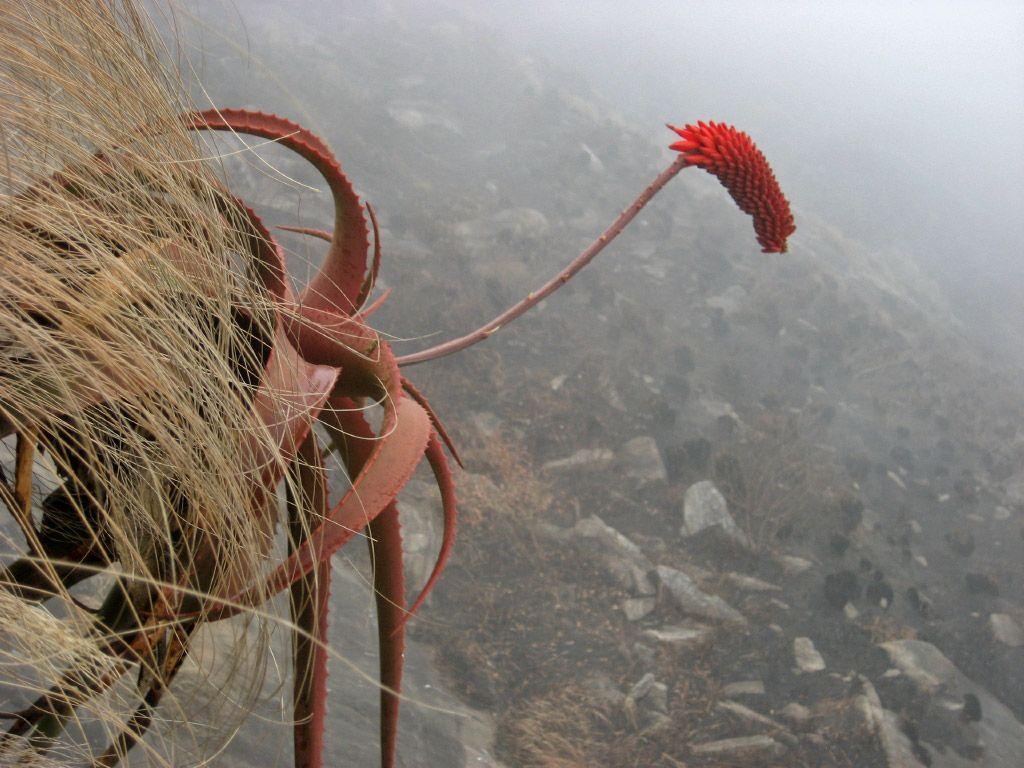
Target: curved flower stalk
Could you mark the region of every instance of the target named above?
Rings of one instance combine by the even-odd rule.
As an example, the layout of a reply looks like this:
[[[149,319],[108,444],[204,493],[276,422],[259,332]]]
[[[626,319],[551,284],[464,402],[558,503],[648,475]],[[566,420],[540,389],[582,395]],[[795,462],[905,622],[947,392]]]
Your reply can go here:
[[[381,669],[381,765],[395,765],[405,624],[437,582],[453,546],[456,524],[455,487],[447,456],[460,460],[439,418],[399,367],[440,357],[484,340],[571,279],[621,232],[654,195],[685,167],[696,164],[715,173],[749,214],[764,250],[784,252],[793,217],[765,160],[745,135],[715,122],[682,129],[679,155],[597,239],[549,282],[470,335],[400,358],[365,322],[383,298],[371,299],[382,256],[376,221],[321,138],[285,118],[248,110],[181,110],[174,81],[161,79],[142,19],[130,4],[64,2],[57,23],[37,28],[32,14],[0,35],[10,109],[0,110],[5,147],[4,204],[0,211],[0,437],[15,436],[13,478],[0,473],[0,497],[19,533],[0,539],[13,559],[0,571],[0,652],[11,659],[5,670],[36,666],[28,677],[1,681],[37,693],[0,706],[9,726],[0,739],[0,762],[115,765],[145,737],[162,712],[172,711],[175,675],[193,655],[194,638],[205,625],[235,617],[260,622],[271,596],[289,592],[293,627],[294,758],[298,768],[321,766],[327,707],[327,636],[332,554],[360,534],[373,546]],[[296,230],[328,242],[323,264],[305,290],[295,292],[278,242],[251,208],[221,185],[200,160],[187,132],[213,130],[260,136],[295,152],[321,173],[334,202],[333,230]],[[441,491],[444,531],[434,570],[411,605],[406,597],[397,495],[425,458]],[[352,485],[338,500],[328,498],[326,451],[337,451]],[[287,554],[272,563],[280,487],[287,491]],[[86,708],[99,711],[108,744],[96,752],[81,723]],[[16,106],[51,103],[46,77],[81,89],[62,88],[67,100],[32,112]],[[384,412],[376,431],[361,413],[376,403]],[[45,484],[38,462],[47,461],[56,480]],[[330,438],[330,448],[320,445],[317,426]],[[84,112],[76,122],[66,119],[71,108]]]
[[[684,130],[668,126],[687,140],[671,144],[669,148],[681,152],[680,156],[654,179],[626,209],[583,251],[553,278],[493,319],[468,334],[421,351],[397,358],[400,366],[412,365],[453,354],[486,339],[533,307],[563,285],[588,264],[618,236],[657,193],[683,169],[690,166],[703,167],[718,177],[741,209],[753,216],[756,236],[764,252],[787,252],[787,238],[796,230],[792,213],[769,165],[761,152],[747,135],[728,125],[700,122],[696,128],[689,124]]]

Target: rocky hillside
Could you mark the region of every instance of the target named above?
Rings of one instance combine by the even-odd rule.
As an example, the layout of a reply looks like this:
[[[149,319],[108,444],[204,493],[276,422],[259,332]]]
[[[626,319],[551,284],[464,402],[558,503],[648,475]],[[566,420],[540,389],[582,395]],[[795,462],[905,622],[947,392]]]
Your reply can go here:
[[[474,747],[472,763],[526,766],[641,765],[1016,766],[1024,748],[1024,441],[1020,371],[971,339],[935,284],[903,252],[870,250],[830,226],[827,212],[795,199],[798,228],[789,255],[758,255],[748,223],[711,178],[689,171],[650,206],[631,230],[568,288],[479,348],[410,372],[464,445],[464,534],[449,574],[414,629],[453,692],[496,719],[496,743]],[[546,279],[591,239],[669,158],[662,128],[633,125],[595,95],[584,78],[517,55],[495,31],[459,15],[427,21],[399,6],[360,16],[330,16],[314,26],[287,23],[294,9],[276,2],[246,15],[249,57],[207,35],[202,74],[216,102],[288,113],[321,131],[381,217],[385,260],[382,284],[396,291],[375,322],[409,351],[479,324]],[[325,200],[282,178],[314,183],[299,165],[270,149],[262,152],[280,174],[247,157],[226,164],[233,185],[266,205],[272,221],[324,224]],[[416,486],[406,502],[414,578],[422,578],[433,532],[430,496]],[[293,239],[294,260],[318,258],[316,245]]]

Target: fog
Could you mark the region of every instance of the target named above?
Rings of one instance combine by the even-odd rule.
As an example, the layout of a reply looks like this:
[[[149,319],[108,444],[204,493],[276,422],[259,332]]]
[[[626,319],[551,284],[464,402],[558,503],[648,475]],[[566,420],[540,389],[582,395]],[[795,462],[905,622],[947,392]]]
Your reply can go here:
[[[1024,6],[1016,2],[723,2],[709,3],[648,3],[626,12],[619,3],[488,3],[493,21],[529,49],[583,74],[610,103],[651,124],[709,119],[733,122],[751,133],[771,157],[797,211],[840,225],[850,236],[875,246],[899,246],[940,276],[967,313],[1000,323],[1008,318],[986,316],[986,311],[1008,311],[1018,332],[1024,278]]]

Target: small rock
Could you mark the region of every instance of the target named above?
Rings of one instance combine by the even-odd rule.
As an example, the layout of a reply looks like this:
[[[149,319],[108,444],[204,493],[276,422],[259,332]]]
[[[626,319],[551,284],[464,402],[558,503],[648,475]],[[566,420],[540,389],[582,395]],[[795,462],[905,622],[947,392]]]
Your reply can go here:
[[[862,513],[862,516],[858,528],[868,533],[876,531],[880,529],[883,523],[881,515],[873,509],[865,508]]]
[[[778,713],[792,723],[799,726],[806,724],[811,718],[811,710],[805,706],[795,702],[791,702],[782,708]]]
[[[963,708],[961,711],[961,717],[966,722],[979,722],[982,718],[982,708],[978,696],[972,693],[965,693],[963,696]]]
[[[913,556],[913,560],[919,565],[923,568],[928,568],[928,562],[924,555],[917,554]]]
[[[1024,646],[1024,629],[1015,621],[1013,617],[1007,614],[994,613],[989,616],[989,626],[995,640],[1011,647],[1015,648]]]
[[[848,602],[843,607],[844,613],[848,620],[852,621],[856,620],[859,616],[859,612],[853,604]]]
[[[866,592],[866,597],[869,602],[882,608],[886,609],[891,606],[894,598],[894,592],[890,584],[885,580],[881,571],[876,571],[872,583],[868,585]]]
[[[891,470],[886,471],[886,476],[903,491],[907,491],[907,486],[899,475]]]
[[[583,685],[587,692],[595,699],[612,707],[622,706],[625,696],[617,687],[609,675],[603,672],[594,672],[583,681]]]
[[[721,528],[728,536],[745,546],[750,544],[748,537],[741,531],[728,511],[726,500],[712,482],[705,480],[692,485],[687,489],[684,499],[684,524],[680,532],[685,537],[694,535],[707,528],[716,526]]]
[[[829,544],[831,551],[838,557],[842,557],[850,547],[850,539],[846,536],[840,533],[835,533],[830,537]]]
[[[777,591],[782,591],[781,587],[753,577],[734,572],[730,572],[724,575],[726,579],[735,586],[741,589],[760,592]]]
[[[656,606],[656,599],[653,597],[640,597],[636,598],[628,598],[623,601],[621,605],[623,611],[628,621],[637,621],[643,618],[652,612]]]
[[[990,575],[982,573],[969,572],[965,574],[965,582],[968,592],[975,594],[982,594],[994,597],[998,597],[1000,593],[999,587],[994,577]]]
[[[617,584],[635,596],[646,597],[654,594],[655,590],[647,576],[647,570],[632,560],[608,554],[605,559],[605,570]]]
[[[922,765],[915,756],[912,742],[899,727],[899,719],[894,713],[884,708],[873,685],[869,681],[863,680],[863,694],[857,697],[857,703],[868,725],[877,735],[885,755],[885,765],[895,768],[917,768]]]
[[[956,554],[962,557],[968,557],[974,552],[976,545],[975,538],[972,532],[965,528],[958,528],[946,533],[945,540],[952,551]]]
[[[750,757],[763,754],[778,756],[785,752],[784,746],[768,736],[762,735],[755,735],[708,742],[692,745],[690,749],[691,753],[698,756],[712,756],[716,757],[729,756],[739,756]]]
[[[573,528],[566,532],[566,538],[583,540],[603,554],[606,572],[618,584],[632,595],[638,597],[646,597],[654,594],[655,590],[647,575],[654,567],[637,545],[620,532],[608,525],[595,515],[577,521]]]
[[[921,690],[931,695],[938,693],[942,687],[944,680],[953,676],[956,671],[955,666],[934,646],[927,642],[914,640],[897,640],[883,643],[879,645],[889,656],[891,662]]]
[[[578,521],[571,530],[572,534],[580,538],[595,540],[604,551],[623,556],[641,563],[647,560],[641,549],[625,535],[608,525],[599,516],[592,515]]]
[[[677,625],[645,630],[642,635],[657,642],[678,647],[696,647],[702,645],[712,637],[713,629],[709,626],[698,624],[691,625]]]
[[[701,471],[705,469],[708,463],[712,449],[712,444],[708,439],[701,437],[697,437],[683,442],[682,447],[685,453],[688,466],[694,470]]]
[[[627,442],[623,448],[622,458],[626,468],[626,474],[643,485],[667,481],[667,474],[665,466],[656,442],[653,437],[646,436],[635,438]]]
[[[849,531],[855,528],[861,524],[863,517],[865,508],[863,502],[855,496],[851,495],[845,495],[838,501],[838,512],[845,530]]]
[[[614,458],[614,453],[609,449],[597,448],[595,449],[581,449],[569,457],[548,461],[542,467],[546,470],[564,470],[581,469],[591,471],[597,471],[605,469],[611,464]]]
[[[1003,506],[997,506],[993,513],[993,519],[997,521],[1004,521],[1010,519],[1011,515],[1012,515],[1011,510]]]
[[[777,730],[783,730],[783,726],[779,723],[764,715],[742,704],[732,701],[721,701],[716,704],[716,709],[728,712],[736,716],[749,723],[765,726]]]
[[[765,690],[764,683],[760,680],[750,680],[748,681],[738,681],[724,685],[721,691],[724,696],[729,697],[744,695],[765,695]]]
[[[623,707],[627,716],[636,726],[646,730],[650,730],[666,726],[667,702],[667,685],[657,681],[652,673],[647,673],[634,685],[624,700]]]
[[[685,613],[727,623],[746,625],[747,621],[745,617],[719,597],[702,592],[690,578],[680,571],[666,566],[659,566],[654,570],[660,582],[676,605]]]
[[[633,687],[627,696],[638,702],[643,699],[656,690],[659,686],[664,691],[668,691],[665,685],[657,682],[653,673],[646,673]],[[664,711],[665,707],[663,705],[660,710]]]
[[[492,412],[476,412],[471,415],[470,421],[482,437],[491,437],[498,433],[503,423],[501,418]]]
[[[974,681],[968,678],[935,646],[920,640],[899,640],[884,643],[879,646],[888,653],[894,665],[899,667],[921,692],[929,695],[962,696],[966,708],[968,694],[977,698],[980,712],[975,711],[966,713],[983,716],[977,727],[985,743],[984,765],[996,768],[1019,768],[1021,755],[1024,755],[1024,726],[1006,705]]]
[[[835,609],[840,610],[849,602],[858,598],[861,593],[861,588],[855,573],[849,570],[845,570],[826,576],[824,584],[824,594],[826,602]]]
[[[801,574],[813,567],[814,563],[804,558],[790,555],[778,555],[775,559],[786,574],[792,576]]]
[[[827,668],[824,659],[816,649],[811,639],[807,637],[796,637],[793,642],[793,649],[798,671],[805,673],[810,673],[822,671]]]
[[[636,663],[642,667],[650,668],[655,667],[658,662],[656,650],[640,642],[636,642],[631,646],[631,651]]]

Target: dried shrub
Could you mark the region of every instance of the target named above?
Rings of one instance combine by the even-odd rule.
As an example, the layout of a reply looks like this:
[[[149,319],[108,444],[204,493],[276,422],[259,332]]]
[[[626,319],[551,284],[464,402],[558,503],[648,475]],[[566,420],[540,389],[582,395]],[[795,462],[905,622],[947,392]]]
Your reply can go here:
[[[741,431],[719,446],[713,463],[715,483],[726,498],[730,511],[757,551],[770,551],[776,546],[781,533],[798,527],[799,522],[820,514],[837,493],[839,474],[834,457],[815,442],[815,435],[821,426],[818,420],[768,412],[753,428]]]

